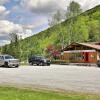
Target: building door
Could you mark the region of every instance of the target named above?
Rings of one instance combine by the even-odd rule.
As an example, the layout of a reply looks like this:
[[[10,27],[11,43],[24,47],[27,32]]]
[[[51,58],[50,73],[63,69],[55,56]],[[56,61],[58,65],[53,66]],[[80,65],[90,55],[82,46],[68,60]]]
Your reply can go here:
[[[89,62],[89,53],[87,52],[85,52],[85,62]]]

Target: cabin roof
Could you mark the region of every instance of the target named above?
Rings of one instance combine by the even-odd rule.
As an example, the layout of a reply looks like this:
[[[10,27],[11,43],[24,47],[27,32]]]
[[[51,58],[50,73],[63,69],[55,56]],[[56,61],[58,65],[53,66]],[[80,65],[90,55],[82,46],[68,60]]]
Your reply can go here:
[[[64,52],[65,51],[67,50],[73,46],[79,45],[82,46],[92,48],[90,49],[100,50],[100,42],[93,42],[81,43],[75,42],[77,43],[73,43],[64,48]]]
[[[79,43],[79,44],[89,47],[99,50],[100,50],[100,44],[98,43],[99,44],[93,43]]]

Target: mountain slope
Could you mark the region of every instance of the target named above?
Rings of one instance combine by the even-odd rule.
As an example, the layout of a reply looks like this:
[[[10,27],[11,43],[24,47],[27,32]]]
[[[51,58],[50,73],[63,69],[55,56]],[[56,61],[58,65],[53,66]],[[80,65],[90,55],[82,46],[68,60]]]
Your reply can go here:
[[[81,42],[96,41],[100,41],[100,5],[94,8],[87,11],[78,16],[67,20],[60,24],[50,28],[37,34],[23,40],[19,41],[19,43],[15,44],[14,43],[9,45],[4,46],[3,49],[3,53],[6,53],[17,56],[17,57],[21,57],[22,59],[26,59],[27,56],[32,53],[33,54],[45,54],[44,50],[45,50],[46,47],[50,45],[54,45],[58,47],[59,45],[61,48],[62,43],[65,46],[72,42]]]

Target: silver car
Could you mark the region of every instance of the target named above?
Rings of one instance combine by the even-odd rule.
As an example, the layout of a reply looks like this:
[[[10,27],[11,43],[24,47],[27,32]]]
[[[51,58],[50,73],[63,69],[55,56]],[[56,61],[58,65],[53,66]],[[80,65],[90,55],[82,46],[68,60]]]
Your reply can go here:
[[[19,59],[16,59],[10,55],[0,55],[0,66],[11,67],[19,67]]]

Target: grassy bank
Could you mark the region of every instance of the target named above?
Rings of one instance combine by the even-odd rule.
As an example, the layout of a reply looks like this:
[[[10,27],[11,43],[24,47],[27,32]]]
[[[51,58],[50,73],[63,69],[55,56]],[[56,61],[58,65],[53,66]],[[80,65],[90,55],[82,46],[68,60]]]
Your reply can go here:
[[[72,92],[68,93],[58,93],[47,91],[39,91],[33,90],[21,89],[6,87],[0,87],[0,100],[100,100],[100,96],[95,94],[90,94],[76,93],[70,93]]]

